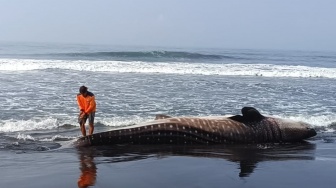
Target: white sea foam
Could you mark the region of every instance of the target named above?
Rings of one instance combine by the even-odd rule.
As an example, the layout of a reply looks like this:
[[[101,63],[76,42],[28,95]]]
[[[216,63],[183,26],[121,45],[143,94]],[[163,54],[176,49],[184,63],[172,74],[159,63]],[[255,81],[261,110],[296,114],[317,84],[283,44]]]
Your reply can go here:
[[[155,73],[166,74],[186,74],[209,75],[238,76],[254,76],[277,77],[313,77],[336,78],[336,68],[311,67],[305,66],[280,65],[264,64],[218,64],[196,63],[177,63],[169,62],[171,63],[159,62],[144,62],[136,61],[132,62],[116,61],[87,61],[55,60],[43,60],[21,59],[0,59],[0,71],[24,71],[50,69],[58,69],[82,71],[103,72],[134,73],[147,73],[151,74]]]
[[[131,117],[123,117],[105,118],[100,118],[99,122],[107,126],[114,127],[129,126],[127,125],[137,124],[143,122],[150,121],[148,120],[153,120],[153,118],[149,119],[150,118],[145,118],[137,116],[133,116]]]
[[[46,118],[48,119],[38,120],[8,120],[0,121],[0,132],[15,132],[19,131],[36,130],[40,130],[57,128],[58,124],[56,119],[50,118]]]
[[[79,127],[79,125],[76,121],[72,120],[58,120],[54,118],[45,118],[47,119],[33,120],[15,120],[13,119],[0,121],[0,132],[17,132],[21,131],[42,130],[49,130],[57,128],[61,125],[66,124],[74,125]],[[139,123],[142,122],[149,121],[149,119],[148,118],[144,118],[137,116],[130,116],[132,117],[127,117],[103,118],[103,117],[96,121],[96,123],[100,123],[110,127],[117,127],[126,126]],[[44,138],[40,141],[53,141],[59,139],[67,139],[76,138],[74,137],[64,137],[60,135],[56,135],[51,138]],[[19,139],[23,139],[24,135],[19,134],[18,140]]]
[[[336,162],[336,158],[332,156],[333,157],[321,157],[319,156],[315,158],[315,160],[324,161],[331,161]],[[334,149],[333,147],[332,149]]]
[[[45,138],[38,140],[40,141],[44,141],[51,142],[57,140],[71,140],[77,138],[73,136],[64,136],[60,135],[56,135],[50,138]]]
[[[35,141],[36,139],[30,135],[23,134],[19,133],[17,137],[17,139],[26,141],[27,140]]]
[[[336,122],[336,118],[334,115],[330,114],[331,115],[312,116],[307,115],[291,116],[279,116],[282,118],[290,119],[296,121],[302,121],[310,124],[317,127],[325,127],[331,124]]]

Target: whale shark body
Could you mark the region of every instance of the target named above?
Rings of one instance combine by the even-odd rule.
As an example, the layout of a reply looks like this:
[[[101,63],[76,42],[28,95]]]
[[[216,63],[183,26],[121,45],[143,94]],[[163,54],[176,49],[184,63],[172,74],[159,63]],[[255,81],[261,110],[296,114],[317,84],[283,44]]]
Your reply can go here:
[[[316,135],[316,131],[307,123],[272,117],[263,116],[255,109],[251,107],[244,107],[242,110],[242,115],[211,117],[172,117],[165,115],[158,115],[154,121],[147,122],[131,126],[104,132],[94,134],[80,138],[75,143],[76,146],[109,145],[120,144],[214,144],[237,143],[283,143],[300,141],[312,137]]]

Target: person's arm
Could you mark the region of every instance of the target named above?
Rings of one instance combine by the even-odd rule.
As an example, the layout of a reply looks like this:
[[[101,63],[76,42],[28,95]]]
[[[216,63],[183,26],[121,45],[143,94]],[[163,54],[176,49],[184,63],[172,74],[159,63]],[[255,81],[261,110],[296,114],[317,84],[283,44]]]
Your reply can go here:
[[[90,102],[88,109],[85,111],[85,114],[89,114],[89,113],[93,112],[94,108],[96,107],[95,96],[92,96]]]
[[[77,97],[77,103],[79,108],[81,112],[84,112],[84,106],[81,101],[80,99],[80,95],[77,95],[76,99]]]

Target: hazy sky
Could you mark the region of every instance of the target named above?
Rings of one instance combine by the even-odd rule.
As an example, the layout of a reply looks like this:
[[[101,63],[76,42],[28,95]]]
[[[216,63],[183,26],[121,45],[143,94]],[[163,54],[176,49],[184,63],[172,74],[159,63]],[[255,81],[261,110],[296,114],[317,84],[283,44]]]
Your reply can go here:
[[[0,41],[77,43],[123,45],[144,45],[168,47],[200,47],[233,48],[282,49],[313,50],[323,50],[336,51],[336,0],[117,0],[0,0]]]

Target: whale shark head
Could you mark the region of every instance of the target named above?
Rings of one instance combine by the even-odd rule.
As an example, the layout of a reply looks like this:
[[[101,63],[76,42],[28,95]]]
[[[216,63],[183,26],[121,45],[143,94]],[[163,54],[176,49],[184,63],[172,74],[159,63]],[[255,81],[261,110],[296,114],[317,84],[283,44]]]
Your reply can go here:
[[[309,124],[304,122],[298,121],[287,120],[287,119],[274,118],[274,121],[277,123],[280,130],[281,131],[282,139],[285,142],[291,142],[303,140],[314,136],[317,134],[313,127]]]
[[[231,117],[231,119],[245,123],[258,122],[262,122],[264,119],[274,121],[278,126],[279,130],[281,134],[281,140],[284,142],[293,142],[303,140],[314,136],[317,134],[313,127],[307,123],[299,121],[294,121],[286,119],[276,118],[267,118],[261,114],[258,110],[253,107],[243,107],[241,111],[243,116],[237,116]]]

